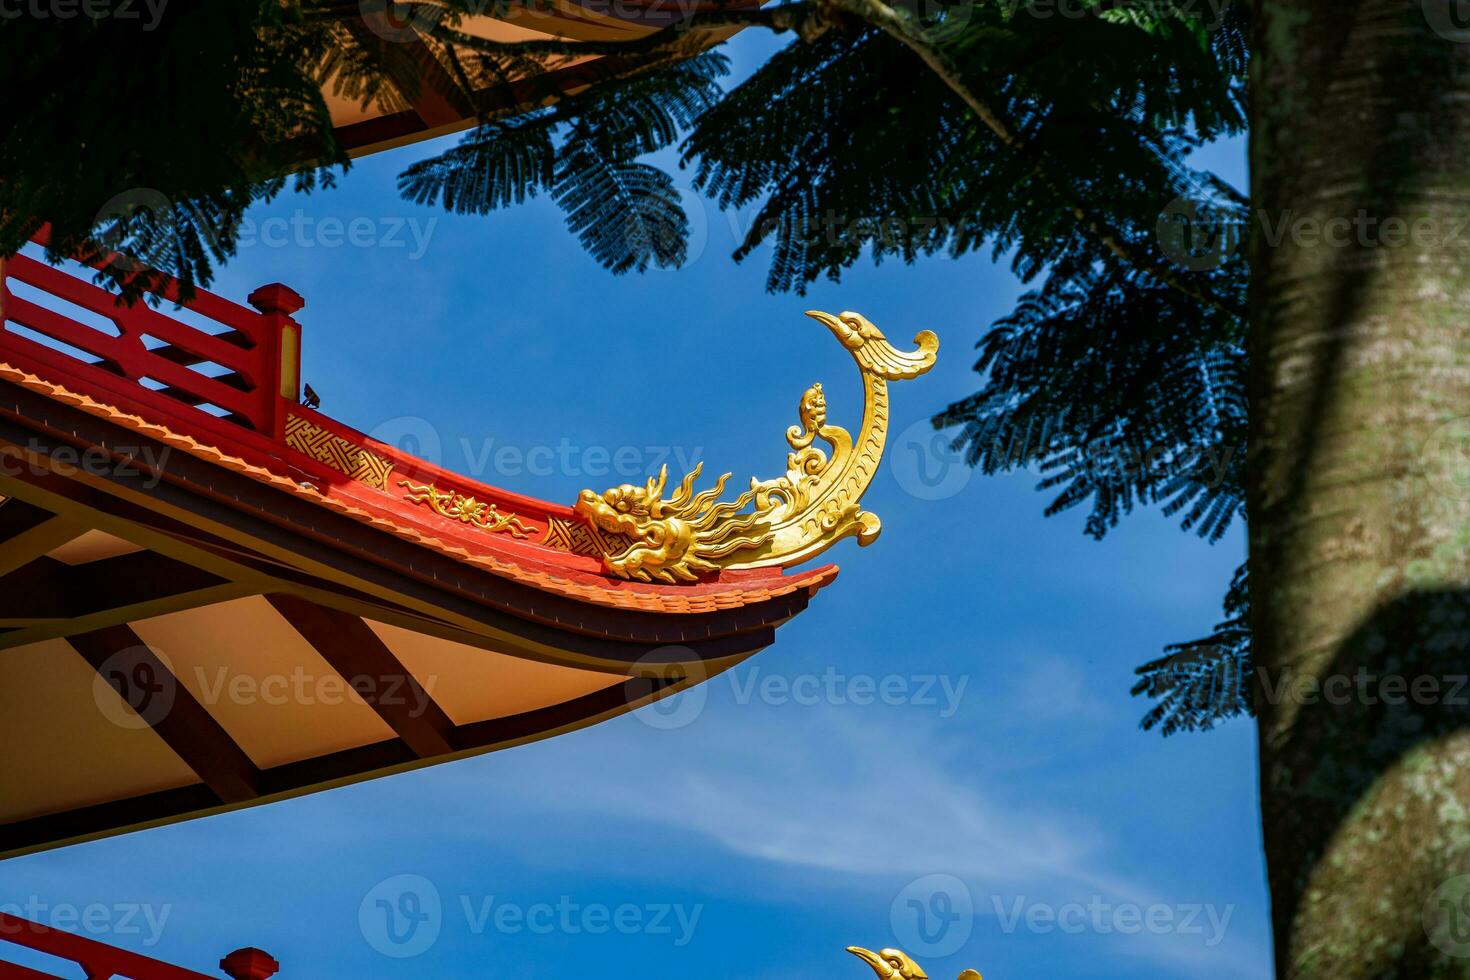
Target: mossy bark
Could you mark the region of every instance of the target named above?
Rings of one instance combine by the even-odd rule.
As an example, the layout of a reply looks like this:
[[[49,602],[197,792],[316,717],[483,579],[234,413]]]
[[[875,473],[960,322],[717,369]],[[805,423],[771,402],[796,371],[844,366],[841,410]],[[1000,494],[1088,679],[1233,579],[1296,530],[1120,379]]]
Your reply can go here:
[[[1470,600],[1470,31],[1453,36],[1455,0],[1256,0],[1251,95],[1252,235],[1250,549],[1263,817],[1279,975],[1284,978],[1470,978],[1470,877],[1470,801]]]

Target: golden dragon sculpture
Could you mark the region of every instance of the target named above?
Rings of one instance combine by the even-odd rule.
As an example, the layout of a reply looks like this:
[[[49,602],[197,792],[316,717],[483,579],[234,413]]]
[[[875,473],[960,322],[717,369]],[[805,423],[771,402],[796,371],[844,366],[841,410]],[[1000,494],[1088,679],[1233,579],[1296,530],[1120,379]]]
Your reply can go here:
[[[828,423],[826,395],[820,382],[806,389],[798,405],[799,425],[788,429],[787,471],[781,476],[763,481],[752,478],[749,488],[731,501],[719,501],[731,474],[723,474],[711,488],[695,493],[702,463],[685,476],[673,496],[664,500],[668,467],[642,485],[624,484],[604,491],[582,490],[573,509],[606,532],[624,535],[634,543],[618,553],[603,555],[603,567],[613,575],[646,581],[691,581],[718,569],[746,569],[794,565],[814,557],[845,537],[854,536],[865,547],[878,537],[882,526],[877,516],[861,508],[861,500],[881,461],[889,426],[888,382],[921,376],[934,365],[939,339],[928,329],[915,336],[916,351],[898,351],[870,321],[856,313],[830,314],[811,310],[806,314],[826,326],[850,353],[858,367],[864,387],[864,415],[856,440],[845,428]],[[831,454],[815,445],[817,439],[827,444]]]

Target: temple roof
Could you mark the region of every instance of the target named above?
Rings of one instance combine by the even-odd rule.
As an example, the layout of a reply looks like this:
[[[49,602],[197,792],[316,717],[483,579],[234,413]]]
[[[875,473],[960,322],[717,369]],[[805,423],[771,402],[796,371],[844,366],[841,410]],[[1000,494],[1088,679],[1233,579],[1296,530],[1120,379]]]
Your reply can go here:
[[[530,498],[457,475],[377,441],[305,406],[292,406],[286,439],[278,457],[246,460],[255,453],[236,445],[236,455],[162,422],[154,422],[0,361],[0,379],[70,406],[251,479],[424,548],[533,588],[594,605],[666,614],[684,614],[737,608],[805,590],[809,595],[836,578],[837,568],[832,564],[790,575],[779,569],[718,572],[706,581],[676,585],[629,581],[606,574],[599,560],[608,548],[594,543],[605,536],[568,507]],[[441,493],[494,506],[504,516],[514,515],[522,535],[484,533],[483,527],[444,515],[430,507],[404,504],[410,494],[392,491],[393,482],[432,486]],[[369,479],[341,480],[338,472],[323,473],[317,462],[332,470],[339,458],[376,456]]]
[[[354,157],[470,128],[476,117],[475,106],[451,77],[451,69],[424,38],[422,25],[391,20],[364,0],[361,19],[349,22],[360,43],[390,47],[408,55],[416,78],[400,87],[396,105],[364,104],[330,89],[324,92],[339,142]],[[551,0],[543,3],[507,4],[497,8],[498,16],[466,15],[456,29],[464,34],[499,42],[546,41],[592,42],[636,40],[678,23],[695,12],[715,6],[702,3],[670,3],[665,0],[620,0],[615,4],[593,0]],[[626,71],[631,62],[606,55],[570,53],[545,60],[540,75],[527,75],[475,93],[482,109],[492,114],[540,105],[564,94],[574,94],[601,79]],[[698,31],[711,44],[732,34],[734,30]],[[454,49],[461,63],[468,62],[472,51],[462,46]],[[406,59],[395,56],[390,62],[401,71]],[[697,42],[686,49],[691,52],[701,49]]]
[[[546,737],[635,709],[727,669],[774,641],[774,632],[837,574],[831,565],[788,574],[779,568],[715,569],[678,584],[637,581],[611,573],[605,559],[630,544],[572,509],[459,476],[348,427],[299,401],[302,299],[283,285],[261,287],[245,306],[202,291],[181,308],[119,305],[78,267],[59,269],[22,254],[4,262],[0,306],[0,661],[0,725],[7,747],[0,808],[0,857],[291,796]]]
[[[257,288],[243,305],[202,290],[185,300],[174,280],[153,282],[160,305],[122,305],[74,262],[55,267],[23,253],[0,266],[0,688],[0,732],[4,739],[0,857],[274,800],[472,755],[591,725],[691,687],[759,652],[837,573],[831,564],[792,572],[848,536],[865,545],[877,539],[882,523],[861,504],[882,458],[890,415],[888,384],[924,375],[936,360],[938,337],[920,330],[910,351],[895,347],[861,314],[808,311],[853,359],[863,390],[862,426],[853,433],[831,421],[822,384],[806,389],[787,437],[786,471],[725,499],[726,476],[698,491],[699,465],[675,485],[663,471],[642,485],[583,489],[572,506],[538,500],[454,473],[330,418],[302,399],[303,299],[281,283]]]

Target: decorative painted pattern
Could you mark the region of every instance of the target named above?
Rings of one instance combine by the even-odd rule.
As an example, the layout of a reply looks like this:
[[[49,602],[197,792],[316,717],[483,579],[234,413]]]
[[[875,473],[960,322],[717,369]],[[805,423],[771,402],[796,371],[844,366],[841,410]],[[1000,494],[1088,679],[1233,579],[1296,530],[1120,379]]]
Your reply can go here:
[[[633,544],[633,540],[622,535],[605,531],[595,525],[579,522],[567,521],[550,516],[546,535],[539,544],[575,554],[598,558],[607,554],[620,552]]]
[[[288,414],[285,427],[285,442],[287,446],[373,488],[385,489],[394,464],[389,460],[379,456],[295,414]]]

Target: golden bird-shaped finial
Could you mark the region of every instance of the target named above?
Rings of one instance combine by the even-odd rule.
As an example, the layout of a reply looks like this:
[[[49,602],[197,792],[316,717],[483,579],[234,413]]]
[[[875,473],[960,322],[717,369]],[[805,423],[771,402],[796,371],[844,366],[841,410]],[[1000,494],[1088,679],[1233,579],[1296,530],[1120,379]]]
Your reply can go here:
[[[851,946],[847,950],[868,964],[881,980],[928,980],[926,972],[904,952],[895,948],[886,948],[877,953],[861,947]]]
[[[930,330],[922,330],[913,338],[919,349],[912,352],[901,351],[894,347],[874,324],[861,314],[849,311],[836,315],[812,309],[805,314],[825,325],[854,356],[864,371],[891,381],[910,379],[926,373],[934,364],[939,344],[937,336]]]
[[[928,980],[927,973],[903,951],[895,948],[886,948],[877,953],[861,947],[851,946],[846,949],[857,956],[869,965],[880,980]],[[967,969],[960,974],[958,980],[982,980],[981,974],[974,970]]]

